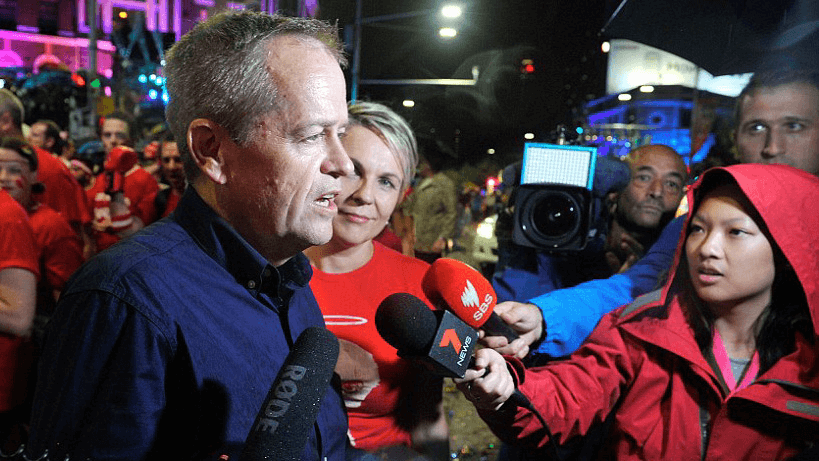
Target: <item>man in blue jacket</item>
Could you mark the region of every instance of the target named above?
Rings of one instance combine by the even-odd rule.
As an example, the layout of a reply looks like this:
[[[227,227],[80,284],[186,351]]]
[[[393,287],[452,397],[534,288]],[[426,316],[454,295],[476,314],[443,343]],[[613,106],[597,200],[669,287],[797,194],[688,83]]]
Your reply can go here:
[[[309,327],[325,325],[308,283],[313,271],[301,250],[330,240],[341,178],[352,173],[352,165],[339,140],[347,125],[346,90],[340,63],[343,59],[335,27],[316,20],[245,12],[222,13],[197,26],[170,49],[165,70],[170,100],[166,113],[182,154],[189,185],[173,214],[98,255],[80,270],[63,293],[44,347],[33,408],[27,459],[89,459],[98,460],[187,459],[236,459],[273,381],[300,333]],[[343,461],[346,455],[347,425],[338,385],[328,387],[306,446],[293,453],[293,459]]]

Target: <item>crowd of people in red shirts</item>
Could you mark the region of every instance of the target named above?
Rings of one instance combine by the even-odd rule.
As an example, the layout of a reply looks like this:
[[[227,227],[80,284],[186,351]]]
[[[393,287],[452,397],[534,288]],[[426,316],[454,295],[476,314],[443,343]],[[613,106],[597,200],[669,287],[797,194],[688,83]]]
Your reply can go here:
[[[96,160],[91,156],[79,159],[73,144],[55,123],[49,120],[40,120],[29,126],[24,125],[24,108],[19,98],[6,88],[0,91],[0,244],[0,341],[0,435],[4,435],[26,418],[27,400],[30,396],[39,342],[61,292],[69,278],[88,258],[168,214],[174,209],[185,187],[181,158],[172,135],[166,130],[158,130],[140,154],[133,147],[137,137],[135,122],[128,114],[116,112],[100,119],[99,141],[91,144],[101,147]]]

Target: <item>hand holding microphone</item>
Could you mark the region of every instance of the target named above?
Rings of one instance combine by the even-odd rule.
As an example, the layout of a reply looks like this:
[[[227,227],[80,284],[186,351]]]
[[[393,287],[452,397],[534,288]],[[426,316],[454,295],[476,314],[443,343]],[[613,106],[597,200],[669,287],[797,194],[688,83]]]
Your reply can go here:
[[[509,399],[515,398],[513,402],[518,406],[529,407],[518,400],[526,398],[517,391],[515,381],[508,369],[506,362],[500,354],[491,349],[484,348],[477,351],[473,361],[475,369],[469,369],[463,378],[454,378],[453,380],[467,399],[471,401],[476,408],[488,410],[499,410]]]
[[[440,258],[433,263],[426,273],[422,281],[422,288],[428,299],[437,307],[449,309],[465,322],[475,329],[483,329],[487,336],[504,336],[509,343],[518,338],[518,334],[501,318],[493,311],[497,301],[497,296],[488,280],[479,272],[468,265],[457,260],[449,258]]]
[[[506,403],[530,410],[541,422],[548,435],[556,454],[555,459],[560,459],[555,443],[547,424],[526,396],[519,391],[503,357],[494,350],[485,348],[477,351],[476,356],[472,357],[477,331],[448,311],[433,311],[422,301],[409,293],[395,293],[384,299],[376,310],[375,321],[378,332],[388,343],[397,349],[399,357],[424,363],[440,375],[454,378],[459,388],[476,407],[489,410],[497,410]],[[454,347],[459,342],[460,348]]]
[[[501,354],[514,356],[522,360],[529,354],[531,345],[546,337],[546,327],[543,315],[539,307],[530,303],[521,303],[513,301],[507,301],[498,304],[495,308],[494,312],[511,326],[519,335],[519,340],[509,342],[506,338],[499,336],[487,336],[482,339],[482,344],[495,350]]]
[[[488,398],[480,408],[487,403],[498,407],[508,400],[519,406],[532,407],[527,398],[515,389],[514,382],[501,355],[489,349],[479,350],[477,360],[472,358],[477,335],[475,330],[448,311],[441,310],[433,311],[422,301],[413,295],[405,293],[395,293],[384,299],[376,311],[375,320],[377,331],[387,342],[398,350],[398,355],[405,359],[417,361],[427,365],[436,373],[443,376],[463,379],[455,381],[466,383],[481,382],[481,394]],[[474,402],[478,405],[478,400],[470,399]]]

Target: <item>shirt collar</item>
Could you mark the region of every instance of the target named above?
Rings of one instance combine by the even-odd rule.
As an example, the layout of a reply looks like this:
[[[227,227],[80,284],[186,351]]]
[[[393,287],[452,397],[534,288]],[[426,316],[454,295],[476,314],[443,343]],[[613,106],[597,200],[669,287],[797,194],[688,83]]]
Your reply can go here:
[[[244,286],[255,295],[262,291],[272,296],[280,296],[282,287],[293,290],[307,286],[312,275],[308,259],[300,252],[279,267],[274,267],[257,251],[223,218],[219,216],[198,194],[193,187],[187,187],[173,214],[173,218],[190,235],[200,248],[233,276],[237,282]]]

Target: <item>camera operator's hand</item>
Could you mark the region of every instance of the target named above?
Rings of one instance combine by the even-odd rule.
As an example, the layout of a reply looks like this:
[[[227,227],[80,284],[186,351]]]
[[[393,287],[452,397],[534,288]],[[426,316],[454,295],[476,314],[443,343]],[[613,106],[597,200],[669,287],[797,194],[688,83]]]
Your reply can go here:
[[[493,349],[504,355],[513,355],[521,360],[528,355],[531,345],[545,337],[545,328],[543,316],[539,308],[533,304],[510,301],[506,301],[495,306],[494,311],[498,315],[518,333],[520,337],[509,343],[505,336],[484,336],[481,341],[485,346]]]
[[[611,241],[607,242],[607,250],[605,253],[606,260],[613,273],[621,273],[627,270],[646,253],[645,247],[625,231],[617,236],[617,241]]]

